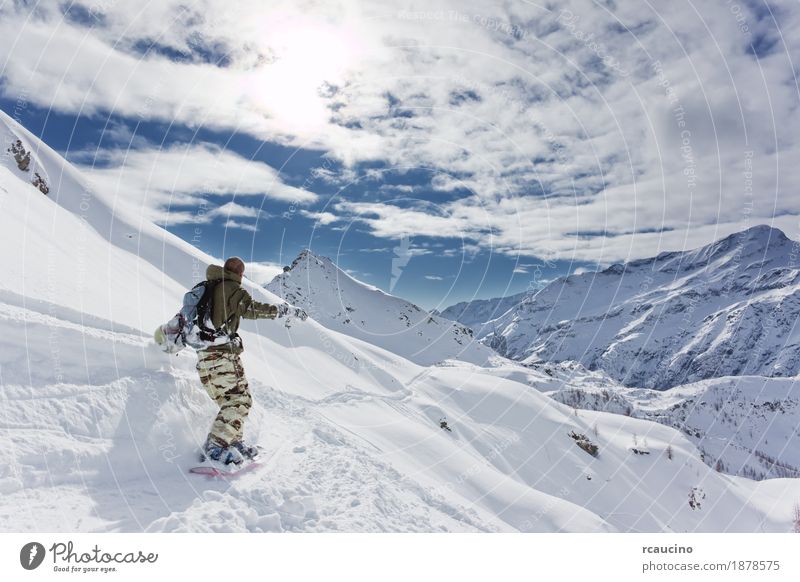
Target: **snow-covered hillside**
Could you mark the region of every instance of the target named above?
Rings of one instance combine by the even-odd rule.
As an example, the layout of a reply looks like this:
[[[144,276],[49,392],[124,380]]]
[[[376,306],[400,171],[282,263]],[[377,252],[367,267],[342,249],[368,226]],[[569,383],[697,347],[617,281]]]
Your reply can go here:
[[[484,341],[509,357],[527,362],[574,360],[591,369],[601,369],[624,385],[663,389],[708,378],[744,375],[787,377],[800,373],[800,262],[800,244],[787,238],[780,230],[759,225],[694,251],[663,253],[655,258],[614,265],[604,271],[570,276],[555,281],[508,312],[483,326]]]
[[[698,448],[705,463],[717,471],[757,479],[800,477],[800,385],[797,378],[770,378],[751,376],[711,379],[662,391],[624,387],[600,370],[591,371],[576,362],[520,364],[508,360],[495,364],[487,373],[523,383],[574,409],[601,411],[659,422],[683,432]]]
[[[800,416],[800,385],[795,378],[772,378],[743,376],[711,379],[662,391],[596,384],[584,382],[570,384],[557,382],[555,391],[544,390],[556,400],[577,408],[615,412],[656,421],[680,430],[700,449],[707,464],[723,472],[759,479],[781,477],[800,477],[800,428],[797,421]]]
[[[435,315],[403,299],[387,294],[376,288],[355,279],[340,269],[329,259],[304,250],[292,263],[289,270],[277,276],[266,287],[269,291],[306,310],[313,318],[327,327],[382,347],[422,365],[431,365],[447,359],[453,359],[480,364],[487,364],[494,355],[492,350],[474,340],[472,331],[465,326]]]
[[[438,313],[444,318],[459,322],[480,334],[482,325],[501,316],[521,302],[529,293],[523,292],[511,296],[480,300],[465,301],[450,306]]]
[[[790,531],[793,505],[800,499],[800,479],[780,479],[758,482],[717,473],[702,462],[695,446],[678,431],[651,421],[594,411],[575,411],[520,382],[526,370],[513,362],[488,368],[454,359],[427,368],[382,347],[309,320],[286,327],[282,321],[244,322],[242,332],[247,349],[243,357],[255,401],[245,436],[265,448],[263,465],[231,482],[187,474],[215,410],[199,384],[190,351],[171,357],[154,349],[151,330],[174,313],[184,292],[211,259],[163,230],[114,210],[114,202],[95,192],[72,167],[1,113],[0,130],[6,138],[20,138],[50,179],[48,196],[32,185],[27,173],[0,166],[0,234],[2,238],[0,306],[0,432],[7,452],[0,460],[0,522],[6,531]],[[632,436],[647,441],[649,456],[631,452]],[[279,301],[272,293],[249,284],[251,292],[262,301]],[[441,430],[437,421],[446,415],[453,432]],[[596,458],[587,452],[589,440],[600,448]]]

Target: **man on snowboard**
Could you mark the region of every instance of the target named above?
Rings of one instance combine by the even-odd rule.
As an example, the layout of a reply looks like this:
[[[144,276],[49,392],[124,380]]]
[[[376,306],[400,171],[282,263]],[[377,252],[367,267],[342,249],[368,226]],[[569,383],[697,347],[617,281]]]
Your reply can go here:
[[[197,350],[198,359],[197,368],[202,383],[210,397],[216,402],[220,409],[213,423],[204,448],[205,455],[212,460],[227,464],[239,464],[245,459],[253,459],[258,452],[256,447],[246,445],[242,440],[244,423],[250,411],[252,401],[240,356],[243,350],[242,341],[237,332],[241,318],[250,319],[274,319],[282,314],[277,306],[255,301],[241,285],[246,264],[238,257],[231,257],[225,261],[224,266],[211,265],[207,268],[206,277],[209,282],[216,282],[211,299],[211,319],[214,329],[223,330],[227,333],[228,341]]]

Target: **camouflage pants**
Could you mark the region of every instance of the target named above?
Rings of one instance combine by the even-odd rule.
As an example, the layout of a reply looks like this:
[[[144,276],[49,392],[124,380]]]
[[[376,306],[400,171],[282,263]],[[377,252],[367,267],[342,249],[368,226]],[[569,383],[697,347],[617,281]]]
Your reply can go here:
[[[242,440],[243,428],[252,404],[252,399],[239,355],[229,352],[199,350],[197,368],[201,381],[207,392],[220,408],[209,433],[209,438],[227,447],[233,442]]]

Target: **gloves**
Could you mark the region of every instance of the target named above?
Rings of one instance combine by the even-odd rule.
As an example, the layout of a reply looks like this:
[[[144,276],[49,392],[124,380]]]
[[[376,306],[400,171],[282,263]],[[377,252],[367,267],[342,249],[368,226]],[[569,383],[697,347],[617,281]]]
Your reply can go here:
[[[308,315],[303,309],[292,307],[287,303],[285,302],[277,306],[277,317],[280,318],[288,316],[294,316],[304,322],[308,317]]]

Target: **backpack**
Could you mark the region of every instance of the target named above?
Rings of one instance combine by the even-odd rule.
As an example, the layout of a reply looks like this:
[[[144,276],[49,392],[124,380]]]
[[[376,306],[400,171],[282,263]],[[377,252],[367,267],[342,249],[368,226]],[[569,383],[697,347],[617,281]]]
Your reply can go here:
[[[218,329],[213,326],[212,319],[214,289],[220,281],[203,281],[195,286],[184,295],[182,308],[170,321],[160,326],[155,333],[155,341],[166,353],[176,353],[187,346],[197,349],[203,349],[212,345],[224,344],[232,339],[226,328],[227,321]]]

